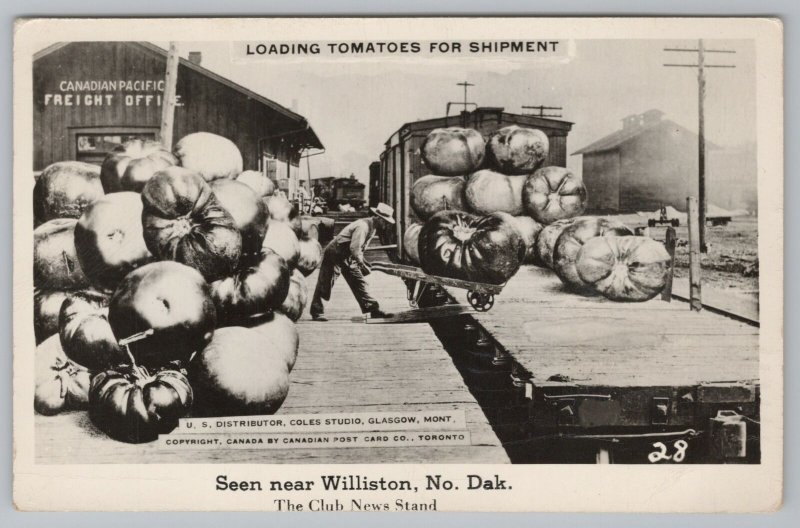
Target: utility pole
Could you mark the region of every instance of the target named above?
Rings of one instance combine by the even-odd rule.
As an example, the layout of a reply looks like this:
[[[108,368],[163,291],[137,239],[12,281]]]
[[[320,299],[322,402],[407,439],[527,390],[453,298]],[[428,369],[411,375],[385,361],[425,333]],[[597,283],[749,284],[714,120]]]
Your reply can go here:
[[[707,247],[705,235],[706,221],[706,214],[708,205],[705,186],[705,157],[706,151],[705,147],[704,116],[705,88],[705,54],[703,42],[701,38],[698,42],[698,167],[699,173],[698,188],[699,210],[698,214],[699,234],[699,243],[701,253],[707,253]]]
[[[706,80],[705,73],[705,68],[735,68],[735,65],[726,65],[706,64],[705,59],[705,53],[720,53],[735,54],[734,50],[706,49],[701,38],[696,49],[674,48],[664,48],[664,51],[673,52],[686,52],[697,53],[698,64],[684,64],[664,63],[665,67],[684,67],[697,68],[698,96],[698,177],[699,213],[699,243],[701,253],[707,253],[707,247],[705,234],[706,228],[706,213],[708,207],[705,176],[706,170],[705,127],[704,109]]]
[[[165,149],[172,151],[174,117],[176,105],[176,91],[179,57],[176,42],[170,42],[166,66],[165,86],[162,103],[162,111],[160,131],[161,141]]]
[[[697,198],[692,197],[687,197],[687,217],[689,244],[689,264],[690,286],[690,309],[694,311],[702,311],[701,276],[701,271],[700,246],[699,239],[700,229]]]

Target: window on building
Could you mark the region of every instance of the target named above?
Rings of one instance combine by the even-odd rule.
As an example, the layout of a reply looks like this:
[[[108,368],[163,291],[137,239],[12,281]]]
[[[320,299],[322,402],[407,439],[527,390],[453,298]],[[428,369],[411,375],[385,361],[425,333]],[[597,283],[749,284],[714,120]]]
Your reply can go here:
[[[277,180],[277,169],[278,161],[276,158],[264,155],[262,161],[263,165],[263,174],[274,182],[278,181]]]
[[[156,136],[155,132],[113,133],[104,132],[102,133],[79,133],[75,135],[76,147],[76,160],[90,163],[101,164],[107,155],[111,152],[118,146],[133,139],[146,139],[155,140]]]
[[[276,180],[278,188],[288,194],[290,190],[289,176],[285,162],[278,162],[276,159],[275,170]]]

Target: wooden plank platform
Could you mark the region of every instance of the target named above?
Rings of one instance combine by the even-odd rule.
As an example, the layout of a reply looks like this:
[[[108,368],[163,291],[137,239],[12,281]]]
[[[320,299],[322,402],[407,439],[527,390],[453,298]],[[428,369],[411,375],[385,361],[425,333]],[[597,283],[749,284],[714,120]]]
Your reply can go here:
[[[616,303],[601,297],[586,297],[565,291],[560,281],[551,271],[526,265],[510,280],[490,311],[484,313],[474,312],[473,317],[512,355],[513,359],[532,374],[534,385],[551,379],[568,379],[580,385],[625,387],[648,386],[683,386],[716,381],[752,381],[758,379],[758,328],[709,312],[691,312],[685,302],[668,303],[657,298],[644,303]],[[463,299],[463,290],[449,289],[458,302]]]
[[[436,319],[447,318],[451,318],[463,314],[467,314],[473,311],[472,307],[465,305],[452,304],[448,305],[414,309],[388,314],[384,317],[372,317],[368,314],[351,318],[352,322],[360,322],[368,324],[401,324],[408,323],[429,322]]]
[[[92,425],[86,412],[73,412],[52,417],[36,416],[36,460],[40,463],[326,463],[508,463],[509,459],[479,406],[428,324],[424,322],[398,325],[370,325],[350,321],[360,311],[344,280],[339,279],[332,293],[332,302],[325,304],[329,322],[312,322],[306,314],[298,324],[300,335],[300,352],[292,374],[290,393],[278,414],[459,410],[465,411],[472,446],[260,450],[256,449],[213,450],[159,447],[154,444],[132,445],[112,441]],[[387,311],[408,310],[405,288],[401,279],[374,272],[368,278],[372,293]],[[307,279],[310,300],[316,281],[315,274]]]

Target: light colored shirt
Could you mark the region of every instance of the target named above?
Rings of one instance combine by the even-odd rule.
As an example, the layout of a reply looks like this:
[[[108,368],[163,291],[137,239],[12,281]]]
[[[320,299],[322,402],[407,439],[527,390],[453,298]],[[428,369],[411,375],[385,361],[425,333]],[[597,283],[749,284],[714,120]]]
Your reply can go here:
[[[339,245],[348,244],[351,256],[356,260],[359,265],[365,265],[364,258],[364,250],[369,244],[376,232],[374,218],[370,217],[357,220],[351,223],[347,226],[337,235],[336,240]]]

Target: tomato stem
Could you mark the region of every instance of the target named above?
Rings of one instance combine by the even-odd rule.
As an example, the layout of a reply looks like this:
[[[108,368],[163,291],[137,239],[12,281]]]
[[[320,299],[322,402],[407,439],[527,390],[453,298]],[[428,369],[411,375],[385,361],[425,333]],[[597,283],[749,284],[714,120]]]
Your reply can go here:
[[[73,271],[71,263],[66,251],[64,249],[62,252],[62,256],[66,266],[68,273],[72,273]]]
[[[67,394],[67,390],[65,381],[63,376],[60,372],[57,376],[58,381],[59,379],[60,387],[60,398],[63,399],[65,398]]]
[[[462,242],[466,242],[470,240],[476,230],[475,228],[464,225],[456,225],[452,231],[455,238]]]
[[[137,379],[137,380],[141,378],[141,367],[139,367],[130,349],[128,344],[126,343],[124,347],[131,362],[132,372]]]
[[[173,228],[174,236],[178,237],[182,237],[188,234],[192,231],[193,225],[191,220],[188,215],[179,218],[174,221]]]
[[[124,347],[128,356],[131,361],[131,365],[136,369],[137,365],[133,355],[127,343]]]
[[[118,341],[118,345],[125,348],[127,354],[131,361],[132,372],[137,381],[135,382],[141,386],[142,386],[150,381],[152,378],[147,370],[137,364],[129,345],[134,342],[142,340],[154,334],[154,330],[153,328],[134,334]]]

